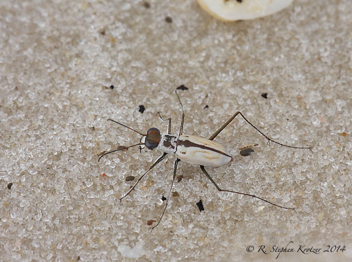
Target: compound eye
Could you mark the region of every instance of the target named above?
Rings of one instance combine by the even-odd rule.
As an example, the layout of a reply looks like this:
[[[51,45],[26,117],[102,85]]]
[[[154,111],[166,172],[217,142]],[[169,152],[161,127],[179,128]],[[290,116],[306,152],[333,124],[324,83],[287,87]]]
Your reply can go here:
[[[145,141],[145,145],[148,149],[152,150],[157,147],[159,143],[161,138],[160,131],[156,128],[151,128],[147,131],[147,135]]]

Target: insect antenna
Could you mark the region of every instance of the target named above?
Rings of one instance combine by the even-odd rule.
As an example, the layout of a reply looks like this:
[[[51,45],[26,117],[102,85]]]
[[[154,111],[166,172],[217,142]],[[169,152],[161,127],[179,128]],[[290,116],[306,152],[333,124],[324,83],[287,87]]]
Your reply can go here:
[[[113,122],[129,129],[143,136],[146,136],[146,134],[144,134],[130,127],[128,127],[128,126],[123,124],[111,119],[108,119],[108,121],[112,121]]]
[[[131,147],[144,145],[144,143],[139,143],[137,144],[126,147],[127,146],[120,146],[115,150],[110,151],[103,154],[99,157],[98,162],[99,162],[101,158],[111,153],[123,150],[126,150]]]
[[[142,143],[142,140],[145,135],[146,137],[146,134],[144,134],[128,126],[116,121],[112,119],[108,119],[108,121],[111,121],[115,123],[131,130],[137,133],[142,136],[141,140],[140,138],[140,143],[138,144],[127,147],[122,146],[115,150],[110,151],[103,154],[99,157],[98,162],[99,162],[102,157],[108,154],[119,151],[124,150],[126,150],[131,147],[139,145],[140,147],[139,146],[140,153],[142,149],[141,145],[144,145],[144,143]]]

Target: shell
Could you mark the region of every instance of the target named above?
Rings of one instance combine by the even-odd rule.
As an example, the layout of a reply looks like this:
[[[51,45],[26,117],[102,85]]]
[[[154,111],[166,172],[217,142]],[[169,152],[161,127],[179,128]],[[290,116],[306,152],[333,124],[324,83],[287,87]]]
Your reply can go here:
[[[207,12],[211,15],[218,19],[225,21],[248,20],[270,15],[280,11],[289,6],[294,0],[244,0],[240,1],[234,0],[198,0],[199,5]]]

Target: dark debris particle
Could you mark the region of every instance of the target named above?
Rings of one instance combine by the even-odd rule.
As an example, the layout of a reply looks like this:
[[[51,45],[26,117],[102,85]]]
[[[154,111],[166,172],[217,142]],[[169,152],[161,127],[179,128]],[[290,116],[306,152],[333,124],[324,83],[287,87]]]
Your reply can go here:
[[[114,89],[114,85],[111,85],[110,88],[112,91]]]
[[[253,149],[249,147],[250,148],[246,148],[240,151],[240,154],[243,156],[249,156],[253,154],[254,154],[254,149]]]
[[[105,29],[103,29],[99,31],[100,34],[104,36],[106,33]]]
[[[188,88],[186,86],[182,85],[178,87],[177,86],[176,90],[188,90]]]
[[[262,93],[261,96],[266,99],[267,99],[267,97],[268,93]]]
[[[195,204],[198,206],[200,212],[203,211],[204,211],[204,209],[203,204],[201,199],[198,203]]]
[[[148,9],[151,7],[150,3],[146,2],[145,3],[144,1],[143,6]]]
[[[9,183],[7,186],[8,189],[12,189],[11,188],[13,184],[14,183]]]
[[[179,197],[180,196],[178,192],[172,192],[172,197]]]
[[[177,181],[178,182],[182,181],[183,177],[183,175],[179,175],[176,177]]]
[[[80,256],[78,256],[77,259],[78,262],[80,260]]]
[[[161,201],[163,201],[167,200],[163,195],[161,199],[163,200]]]
[[[139,105],[139,111],[140,113],[144,113],[145,109],[144,105]]]
[[[125,179],[125,181],[132,181],[136,178],[133,176],[127,176]]]
[[[206,109],[210,107],[207,105],[203,108]]]
[[[148,222],[147,220],[147,225],[150,226],[155,222],[157,221],[155,220],[149,220]]]
[[[172,18],[168,16],[165,18],[166,23],[167,22],[168,23],[172,23]]]
[[[235,0],[239,3],[242,3],[243,0]]]

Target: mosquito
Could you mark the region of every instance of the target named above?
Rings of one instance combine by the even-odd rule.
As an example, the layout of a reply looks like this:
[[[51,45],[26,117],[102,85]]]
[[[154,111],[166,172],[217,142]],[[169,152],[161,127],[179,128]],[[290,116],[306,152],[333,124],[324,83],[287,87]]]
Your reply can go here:
[[[276,141],[267,136],[255,126],[239,111],[238,111],[227,121],[208,139],[196,136],[183,134],[183,128],[185,115],[184,108],[177,91],[175,91],[178,100],[181,106],[182,112],[181,122],[178,135],[171,135],[171,118],[163,119],[158,111],[159,118],[163,121],[168,121],[168,130],[167,134],[161,134],[157,128],[150,128],[146,134],[140,132],[126,125],[111,119],[107,119],[132,131],[142,136],[140,142],[136,144],[128,146],[120,146],[115,150],[105,152],[99,157],[98,162],[103,157],[111,153],[137,146],[144,146],[150,150],[156,149],[162,152],[162,155],[158,157],[144,174],[140,176],[134,184],[120,199],[120,201],[129,195],[135,188],[138,184],[148,173],[152,169],[165,159],[166,155],[171,154],[177,155],[174,164],[172,181],[163,211],[156,225],[151,230],[157,227],[160,223],[168,206],[169,201],[176,176],[178,164],[181,160],[190,164],[199,165],[201,170],[216,188],[218,191],[237,194],[252,197],[260,200],[277,207],[289,210],[296,210],[292,207],[287,207],[276,204],[256,195],[220,188],[206,170],[205,167],[220,167],[234,160],[223,145],[214,141],[214,140],[232,121],[235,117],[240,116],[253,128],[268,140],[268,142],[272,142],[281,146],[297,149],[307,149],[311,150],[312,146],[304,147],[291,146]]]

